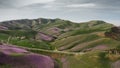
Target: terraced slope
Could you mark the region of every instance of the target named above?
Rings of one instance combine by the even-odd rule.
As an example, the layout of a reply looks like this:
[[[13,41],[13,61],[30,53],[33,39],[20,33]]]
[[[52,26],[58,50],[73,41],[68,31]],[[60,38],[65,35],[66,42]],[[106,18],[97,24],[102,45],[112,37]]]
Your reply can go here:
[[[17,45],[24,46],[32,48],[37,48],[50,50],[59,49],[57,50],[73,51],[70,49],[75,49],[72,47],[77,47],[77,45],[84,44],[85,46],[83,47],[88,48],[86,47],[91,44],[90,43],[89,42],[97,40],[103,38],[105,38],[104,33],[106,31],[112,27],[114,25],[105,22],[103,21],[95,20],[87,22],[81,23],[75,23],[67,20],[55,19],[50,19],[38,18],[40,19],[36,19],[28,20],[30,19],[17,20],[2,22],[1,21],[0,25],[2,29],[5,28],[3,29],[5,30],[0,30],[0,34],[1,40],[2,42],[7,41],[9,43]],[[81,51],[82,48],[77,50]],[[90,44],[87,45],[88,42]],[[86,43],[86,45],[85,44],[83,43]],[[98,44],[101,45],[103,44]]]
[[[103,46],[107,47],[107,49],[113,48],[117,48],[119,46],[120,42],[116,40],[108,38],[109,37],[105,37],[104,32],[105,31],[101,31],[99,32],[95,32],[83,34],[76,35],[72,36],[64,37],[65,38],[55,40],[52,44],[52,45],[56,46],[57,49],[63,51],[69,51],[78,52],[87,50],[91,50],[98,46],[105,45]],[[97,50],[99,50],[98,48]]]
[[[120,56],[119,51],[111,51],[111,49],[115,50],[115,49],[120,47],[120,43],[118,39],[116,40],[117,36],[119,39],[119,34],[116,34],[116,32],[110,30],[114,25],[107,23],[103,21],[95,20],[87,22],[77,23],[66,20],[56,19],[50,19],[38,18],[40,19],[36,19],[28,20],[30,19],[17,20],[2,22],[0,24],[0,39],[1,43],[13,44],[17,46],[19,48],[23,47],[22,48],[31,52],[35,52],[36,56],[38,56],[38,54],[43,54],[51,57],[57,61],[57,64],[59,64],[61,68],[114,68],[118,67],[119,61]],[[14,46],[13,49],[11,49],[11,48],[7,50],[7,55],[9,52],[11,56],[11,51],[14,52]],[[9,62],[15,60],[19,58],[14,57],[12,58],[14,59],[9,61]],[[112,34],[106,36],[106,31]],[[28,56],[22,57],[23,58],[29,58],[29,56],[25,53]],[[32,61],[36,63],[37,62],[32,59],[29,60]],[[22,61],[21,57],[21,56],[15,54],[15,56],[19,56]],[[112,38],[108,38],[112,35],[113,33]],[[108,50],[110,50],[110,52],[105,51]],[[52,62],[49,64],[52,65]],[[0,64],[1,67],[3,65],[1,64]],[[3,49],[2,53],[3,55],[3,51],[4,51]],[[16,63],[20,64],[19,62]],[[40,59],[37,57],[36,57],[36,58]],[[6,50],[5,53],[6,55]],[[21,60],[16,60],[19,61]],[[9,64],[12,65],[14,64]],[[46,67],[41,67],[44,68]],[[1,52],[1,48],[0,50]]]

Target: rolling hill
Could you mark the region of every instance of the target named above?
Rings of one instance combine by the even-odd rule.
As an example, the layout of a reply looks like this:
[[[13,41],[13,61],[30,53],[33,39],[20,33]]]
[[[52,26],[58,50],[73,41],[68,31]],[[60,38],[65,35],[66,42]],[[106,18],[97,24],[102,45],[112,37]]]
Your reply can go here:
[[[49,56],[54,59],[58,63],[60,68],[117,68],[116,64],[118,65],[120,64],[119,62],[120,54],[115,54],[120,52],[119,51],[115,50],[120,48],[120,43],[118,39],[119,39],[119,31],[116,32],[114,26],[115,28],[115,26],[109,23],[103,22],[105,21],[96,20],[85,22],[80,23],[72,22],[67,20],[57,19],[49,19],[40,18],[36,19],[30,19],[14,20],[10,21],[0,22],[0,39],[1,43],[5,43],[9,45],[16,45],[16,46],[24,48],[29,51],[32,52]],[[117,37],[117,41],[116,39]]]

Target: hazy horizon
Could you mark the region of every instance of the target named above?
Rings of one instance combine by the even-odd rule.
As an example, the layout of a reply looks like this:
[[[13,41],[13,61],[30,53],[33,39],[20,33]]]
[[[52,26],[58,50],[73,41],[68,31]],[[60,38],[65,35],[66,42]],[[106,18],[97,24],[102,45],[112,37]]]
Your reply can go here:
[[[102,20],[107,22],[110,23],[117,25],[120,25],[119,20],[120,22],[120,7],[119,9],[120,1],[118,0],[106,0],[102,1],[98,0],[0,0],[0,21],[5,21],[19,19],[28,19],[45,18],[53,18],[51,19],[58,18],[68,20],[75,22],[83,22],[93,20]]]

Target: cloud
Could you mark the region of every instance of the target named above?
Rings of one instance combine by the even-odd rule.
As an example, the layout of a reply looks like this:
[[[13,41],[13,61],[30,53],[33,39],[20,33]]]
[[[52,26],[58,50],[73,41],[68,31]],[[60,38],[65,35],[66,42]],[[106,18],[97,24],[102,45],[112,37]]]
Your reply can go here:
[[[51,3],[49,2],[54,2],[56,0],[21,0],[23,1],[18,2],[22,4],[22,6],[26,6],[24,5],[28,6],[26,5],[37,4],[35,3],[39,4],[38,3],[42,4]]]
[[[71,8],[78,8],[83,7],[84,8],[95,7],[96,5],[92,3],[86,3],[84,4],[71,4],[66,6],[66,7]]]
[[[31,0],[25,0],[30,2],[33,3],[47,3],[55,1],[56,0],[35,0],[29,1]]]
[[[38,3],[43,4],[49,3],[50,2],[54,2],[56,0],[0,0],[0,5],[1,7],[0,8],[14,8],[21,7],[34,4]]]
[[[0,0],[0,19],[1,21],[6,20],[16,19],[29,18],[40,18],[38,17],[58,18],[67,19],[75,21],[84,21],[93,20],[95,19],[109,21],[114,22],[118,22],[119,25],[120,23],[117,21],[120,21],[120,7],[119,9],[120,5],[120,0]]]
[[[106,8],[104,9],[111,8],[117,8],[118,9],[119,8],[120,10],[119,5],[120,7],[120,0],[56,0],[56,2],[65,3],[65,4],[70,6],[72,3],[73,5],[72,6],[74,6],[75,3],[76,4],[88,4],[91,3],[97,5],[96,8],[100,8],[100,9],[104,8],[102,9]],[[78,6],[82,7],[81,6],[81,5],[77,5]],[[75,5],[75,7],[77,6]]]

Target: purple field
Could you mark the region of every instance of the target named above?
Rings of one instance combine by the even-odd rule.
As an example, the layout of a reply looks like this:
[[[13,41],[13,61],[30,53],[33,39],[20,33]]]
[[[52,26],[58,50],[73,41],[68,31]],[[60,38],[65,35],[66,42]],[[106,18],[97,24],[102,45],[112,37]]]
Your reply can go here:
[[[9,68],[54,68],[54,59],[53,61],[50,57],[42,55],[29,52],[24,49],[18,48],[13,46],[1,45],[0,46],[0,66],[5,65],[10,65],[11,67]]]

